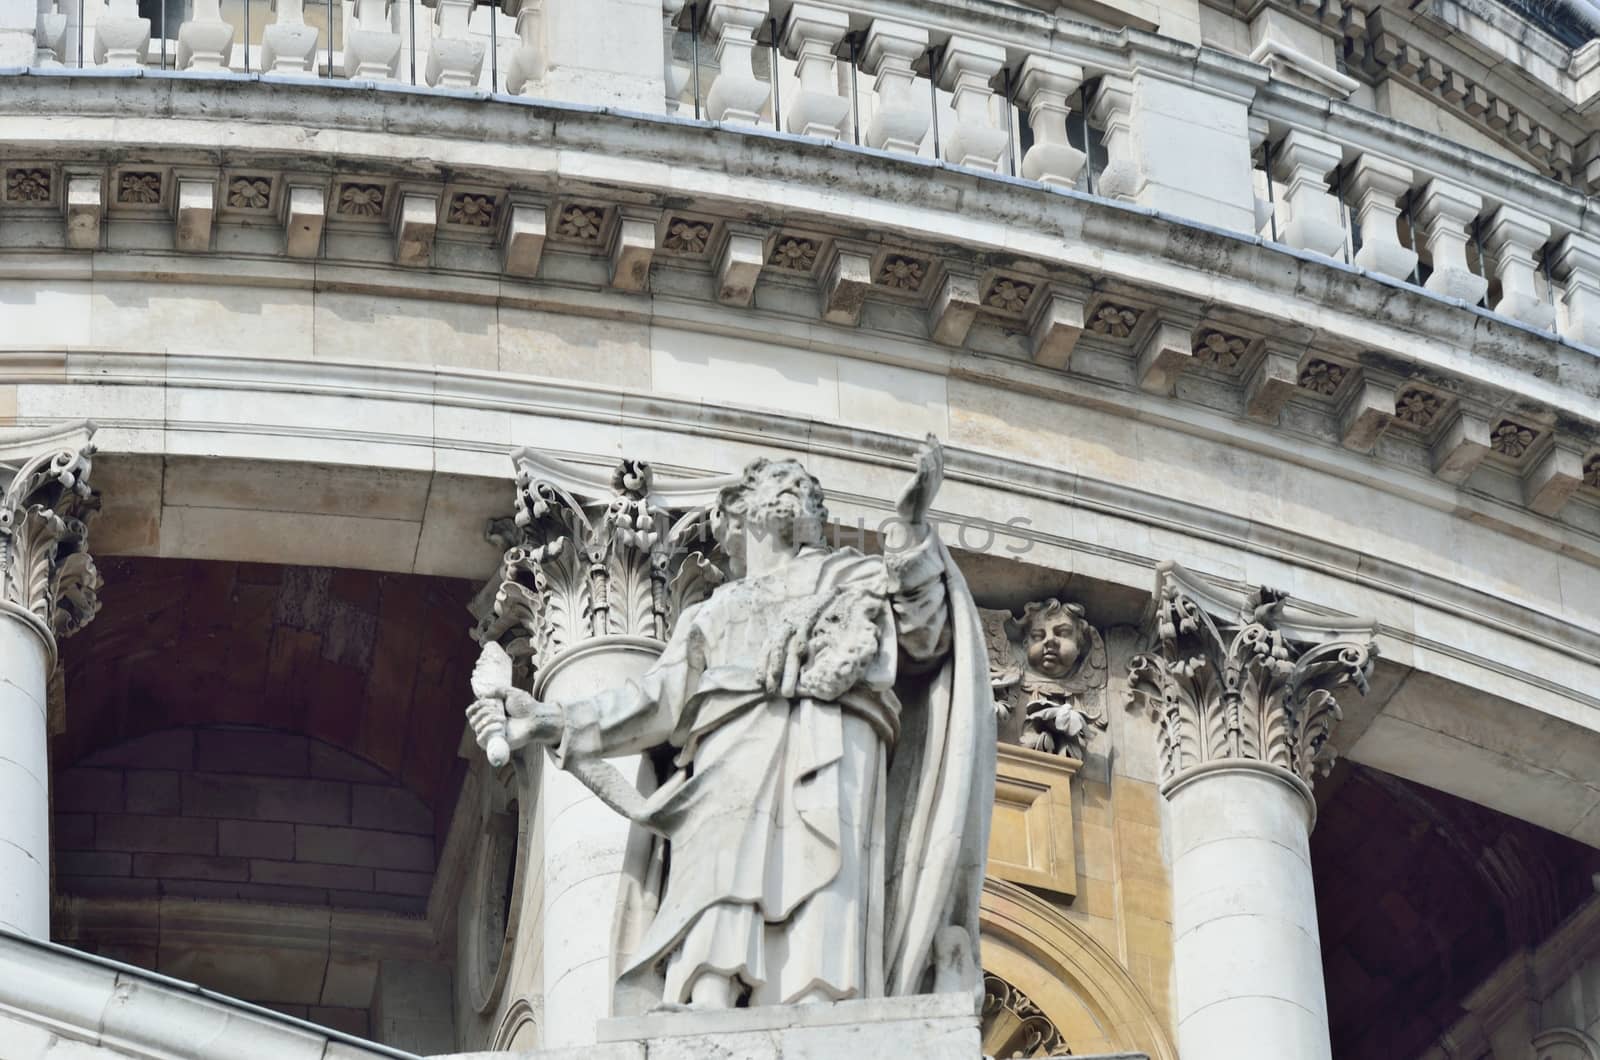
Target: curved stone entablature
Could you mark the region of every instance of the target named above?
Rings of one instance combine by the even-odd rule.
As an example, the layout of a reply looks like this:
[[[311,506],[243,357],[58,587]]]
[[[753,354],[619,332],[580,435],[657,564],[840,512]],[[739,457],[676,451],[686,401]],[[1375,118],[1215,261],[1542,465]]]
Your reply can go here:
[[[9,150],[47,176],[45,209],[7,210],[0,243],[73,243],[89,214],[90,243],[145,253],[95,259],[94,278],[135,282],[160,276],[284,288],[402,290],[410,296],[555,308],[593,316],[640,311],[627,297],[649,286],[653,319],[675,311],[692,320],[696,300],[745,312],[754,332],[774,315],[824,322],[807,345],[857,354],[857,326],[925,348],[927,339],[995,358],[980,370],[1015,375],[1028,362],[1089,384],[1170,393],[1265,423],[1294,425],[1361,453],[1374,450],[1458,483],[1486,461],[1510,473],[1510,496],[1541,514],[1557,514],[1583,485],[1585,462],[1600,445],[1600,368],[1590,351],[1498,316],[1323,258],[1118,203],[898,156],[783,138],[781,158],[763,149],[771,135],[538,103],[508,107],[418,95],[299,85],[55,77],[11,80],[0,123]],[[26,121],[27,114],[67,108],[81,115],[58,133]],[[313,170],[303,154],[307,136],[335,140],[337,150]],[[136,166],[119,160],[133,136],[164,148]],[[375,272],[377,262],[432,266],[430,279]],[[153,263],[147,254],[171,246],[211,254]],[[36,261],[18,261],[10,276],[37,279]],[[140,112],[151,116],[148,138],[135,133]],[[601,302],[578,297],[572,286],[598,289]],[[59,278],[86,277],[69,264]]]

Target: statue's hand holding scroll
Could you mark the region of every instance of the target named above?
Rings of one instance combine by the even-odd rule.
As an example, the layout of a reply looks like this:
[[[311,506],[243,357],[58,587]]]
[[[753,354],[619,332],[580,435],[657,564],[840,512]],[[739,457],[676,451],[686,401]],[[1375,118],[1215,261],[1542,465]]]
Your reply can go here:
[[[543,703],[512,684],[512,666],[510,658],[498,643],[490,642],[484,645],[472,677],[475,701],[466,711],[477,742],[484,750],[491,764],[497,768],[506,764],[511,750],[531,743],[554,744],[560,740],[563,730],[562,714],[558,706]]]

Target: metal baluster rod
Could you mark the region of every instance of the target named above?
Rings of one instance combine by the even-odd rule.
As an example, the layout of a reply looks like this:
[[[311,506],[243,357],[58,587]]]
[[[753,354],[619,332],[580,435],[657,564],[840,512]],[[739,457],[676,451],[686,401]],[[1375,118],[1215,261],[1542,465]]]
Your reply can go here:
[[[769,33],[770,75],[774,125],[776,131],[782,131],[781,116],[781,95],[779,85],[779,61],[777,26],[776,19],[769,19]]]
[[[1475,218],[1472,224],[1471,231],[1478,261],[1479,274],[1486,279],[1490,279],[1489,270],[1485,257],[1481,236],[1481,218]],[[1477,304],[1484,308],[1489,309],[1487,287],[1485,294]]]
[[[1343,231],[1342,248],[1344,261],[1347,265],[1351,264],[1352,258],[1353,228],[1353,215],[1345,201],[1344,190],[1344,166],[1340,165],[1334,172],[1335,178],[1334,194],[1340,210]]]
[[[850,57],[851,103],[854,143],[859,146],[861,142],[859,117],[858,66],[858,34],[853,32],[849,36]]]
[[[331,78],[334,76],[334,47],[333,43],[334,33],[334,11],[333,0],[327,0],[327,33],[328,37],[327,52],[327,76]]]
[[[1083,150],[1085,155],[1085,163],[1084,167],[1086,192],[1091,195],[1095,195],[1095,160],[1090,128],[1087,117],[1088,99],[1086,91],[1080,87],[1077,95],[1078,105],[1070,112],[1077,116],[1081,124]]]
[[[928,74],[930,85],[930,108],[933,139],[933,155],[936,160],[942,158],[938,113],[937,87],[936,78],[939,61],[943,50],[943,46],[936,46],[928,51]]]
[[[1007,67],[1002,70],[1003,78],[1003,98],[1007,129],[1007,162],[1009,175],[1015,177],[1018,172],[1015,142],[1015,126],[1017,117],[1014,112],[1014,93],[1011,70]]]
[[[692,75],[694,102],[694,113],[696,121],[701,118],[701,94],[699,53],[698,40],[699,36],[698,3],[692,3],[690,7]]]
[[[84,24],[85,10],[85,0],[79,0],[78,5],[77,48],[77,66],[81,69],[84,65],[85,28]]]
[[[410,36],[409,61],[410,82],[414,87],[417,83],[416,72],[416,0],[409,0],[408,12]]]
[[[1415,254],[1418,249],[1418,238],[1413,210],[1414,194],[1408,193],[1405,198],[1403,207],[1405,216],[1407,220],[1407,229],[1410,242],[1410,248]],[[1421,260],[1418,254],[1411,275],[1410,283],[1421,286],[1420,270]]]
[[[167,0],[161,0],[159,13],[161,41],[160,58],[160,69],[165,70],[167,63]]]
[[[244,72],[249,73],[251,69],[250,62],[251,25],[250,11],[252,0],[242,0],[244,8],[243,30],[244,34]]]
[[[1272,149],[1271,140],[1263,142],[1263,167],[1265,174],[1269,208],[1269,230],[1273,242],[1279,242],[1279,237],[1276,222],[1275,193],[1272,174]]]
[[[491,45],[490,50],[491,80],[491,95],[498,93],[498,17],[500,13],[500,9],[497,3],[489,6],[489,14]]]

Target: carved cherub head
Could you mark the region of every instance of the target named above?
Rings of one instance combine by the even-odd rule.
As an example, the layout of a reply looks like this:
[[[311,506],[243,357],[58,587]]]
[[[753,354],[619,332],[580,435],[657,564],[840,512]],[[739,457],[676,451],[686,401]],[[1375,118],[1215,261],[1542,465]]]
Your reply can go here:
[[[716,502],[712,525],[719,541],[730,554],[739,555],[742,548],[741,529],[760,535],[772,534],[782,541],[796,546],[821,542],[828,515],[821,485],[797,461],[757,459],[746,467],[739,482],[723,488]]]
[[[1058,680],[1071,676],[1080,666],[1092,647],[1092,633],[1084,617],[1085,609],[1076,603],[1064,604],[1055,597],[1045,601],[1028,603],[1020,620],[1008,621],[1008,633],[1023,645],[1030,667],[1044,676]]]

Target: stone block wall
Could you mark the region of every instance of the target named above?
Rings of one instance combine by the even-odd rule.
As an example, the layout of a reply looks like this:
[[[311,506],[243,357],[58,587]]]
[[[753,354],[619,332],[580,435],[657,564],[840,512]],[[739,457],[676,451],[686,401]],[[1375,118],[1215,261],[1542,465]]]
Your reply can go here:
[[[425,909],[436,860],[433,813],[414,794],[392,781],[384,771],[351,754],[303,736],[250,728],[184,728],[155,733],[98,753],[56,775],[53,805],[57,891],[66,895],[131,897],[166,896],[335,906],[421,915]]]

